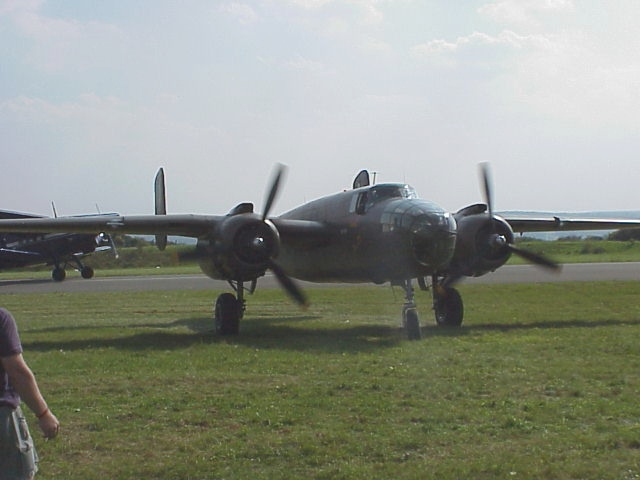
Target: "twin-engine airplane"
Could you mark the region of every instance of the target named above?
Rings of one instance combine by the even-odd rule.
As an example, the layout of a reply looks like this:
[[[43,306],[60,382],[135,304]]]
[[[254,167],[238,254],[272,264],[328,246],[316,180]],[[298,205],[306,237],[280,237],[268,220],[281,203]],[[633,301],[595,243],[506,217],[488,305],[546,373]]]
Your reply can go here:
[[[235,293],[221,293],[215,304],[215,328],[219,334],[237,334],[245,309],[245,292],[253,293],[260,277],[270,270],[293,299],[304,306],[307,298],[291,277],[314,282],[390,283],[402,287],[406,295],[401,317],[409,339],[420,339],[421,333],[412,283],[415,278],[422,290],[431,290],[436,323],[443,326],[460,326],[463,319],[463,303],[454,285],[465,276],[481,276],[503,266],[513,253],[541,267],[557,270],[559,265],[546,258],[519,248],[514,244],[514,232],[615,229],[640,226],[640,220],[535,218],[508,218],[494,214],[488,166],[483,164],[481,170],[485,202],[468,206],[455,213],[449,213],[430,201],[419,199],[414,189],[403,183],[370,184],[368,172],[363,170],[355,179],[353,189],[314,200],[277,217],[269,217],[281,183],[284,166],[277,167],[261,214],[255,212],[252,203],[240,203],[226,215],[167,215],[166,210],[164,172],[161,168],[155,178],[155,215],[75,218],[0,220],[0,232],[102,232],[156,235],[157,247],[164,249],[168,235],[192,237],[197,239],[195,254],[202,270],[209,277],[228,281]]]
[[[83,263],[82,258],[94,252],[114,248],[111,236],[95,232],[93,233],[21,233],[13,232],[0,234],[0,270],[22,268],[27,266],[44,264],[53,266],[51,274],[54,281],[63,281],[66,277],[65,267],[69,265],[75,265],[84,279],[91,279],[94,275],[93,268]],[[21,219],[47,219],[36,215],[0,210],[0,219],[12,220]],[[100,214],[90,216],[112,215],[116,214]]]

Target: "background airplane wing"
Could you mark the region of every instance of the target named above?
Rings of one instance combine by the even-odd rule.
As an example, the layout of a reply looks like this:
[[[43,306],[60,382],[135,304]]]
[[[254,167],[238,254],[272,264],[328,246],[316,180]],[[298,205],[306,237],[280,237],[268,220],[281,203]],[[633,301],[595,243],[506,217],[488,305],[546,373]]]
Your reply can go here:
[[[158,215],[124,216],[98,216],[51,218],[35,218],[0,220],[0,232],[49,233],[57,232],[66,233],[95,233],[102,232],[115,234],[119,233],[149,235],[162,234],[197,238],[210,232],[224,217],[219,216],[193,215]]]
[[[518,233],[533,232],[564,231],[597,230],[614,230],[628,228],[640,228],[640,220],[628,219],[616,219],[564,218],[559,216],[539,217],[512,217],[508,215],[502,216],[511,226],[514,232]]]
[[[42,256],[39,252],[35,252],[27,251],[5,248],[0,248],[0,261],[5,260],[10,262],[15,261],[20,262],[26,259],[30,259],[37,258]]]
[[[42,218],[41,216],[27,213],[16,212],[4,210],[0,210],[0,219],[7,219],[30,218]]]

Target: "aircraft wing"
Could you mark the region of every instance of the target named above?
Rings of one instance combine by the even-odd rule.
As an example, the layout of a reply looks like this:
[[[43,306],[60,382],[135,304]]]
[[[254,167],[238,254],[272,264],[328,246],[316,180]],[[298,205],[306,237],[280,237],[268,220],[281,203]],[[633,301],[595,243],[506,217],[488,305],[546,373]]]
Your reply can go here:
[[[223,221],[228,216],[222,216],[187,214],[180,215],[172,214],[168,215],[101,216],[45,218],[22,218],[7,220],[0,220],[0,232],[25,233],[51,233],[55,232],[70,233],[96,233],[101,232],[117,234],[164,235],[181,236],[197,238],[205,236],[211,236],[215,227]],[[272,220],[281,235],[283,242],[292,244],[317,245],[327,242],[333,234],[330,228],[320,222],[274,218]]]
[[[0,248],[0,259],[5,260],[14,261],[18,261],[23,260],[26,258],[32,259],[33,258],[43,256],[38,252],[27,251],[5,248]]]
[[[6,219],[29,218],[41,218],[41,216],[32,214],[16,212],[4,210],[0,210],[0,219]]]
[[[566,231],[603,230],[614,230],[628,228],[640,228],[640,220],[629,219],[565,218],[557,216],[541,217],[511,217],[507,214],[503,218],[510,224],[514,232],[518,233],[533,232]]]
[[[186,214],[182,215],[99,216],[48,218],[29,218],[5,220],[0,220],[0,232],[41,233],[51,233],[55,232],[68,233],[96,233],[100,232],[149,235],[162,234],[197,238],[211,232],[212,228],[225,217],[219,216],[197,215]]]

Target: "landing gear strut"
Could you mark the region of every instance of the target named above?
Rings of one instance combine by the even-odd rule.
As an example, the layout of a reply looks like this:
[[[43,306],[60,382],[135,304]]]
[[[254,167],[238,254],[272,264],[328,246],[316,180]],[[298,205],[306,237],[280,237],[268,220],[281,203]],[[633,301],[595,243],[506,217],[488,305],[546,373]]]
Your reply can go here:
[[[415,299],[414,291],[411,280],[409,279],[403,281],[401,285],[405,292],[405,302],[402,309],[402,320],[405,331],[409,340],[419,340],[421,337],[421,332]]]
[[[214,321],[216,333],[220,335],[237,335],[239,332],[239,327],[240,321],[243,317],[246,306],[244,298],[245,287],[243,281],[229,281],[230,284],[236,293],[237,297],[231,293],[224,293],[218,296],[214,308]],[[256,287],[256,280],[251,282],[251,287],[247,290],[252,294]]]

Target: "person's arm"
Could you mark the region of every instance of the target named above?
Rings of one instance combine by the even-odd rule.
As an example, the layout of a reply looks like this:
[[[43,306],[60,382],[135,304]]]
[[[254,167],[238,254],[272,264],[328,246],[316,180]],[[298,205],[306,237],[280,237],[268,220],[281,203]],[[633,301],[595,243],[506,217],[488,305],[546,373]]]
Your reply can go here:
[[[34,374],[24,360],[22,354],[15,355],[1,358],[2,365],[9,378],[10,383],[21,398],[33,413],[37,416],[40,428],[46,438],[53,438],[57,435],[59,428],[59,423],[57,419],[50,410],[38,387]]]

